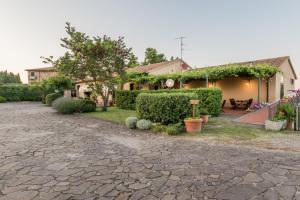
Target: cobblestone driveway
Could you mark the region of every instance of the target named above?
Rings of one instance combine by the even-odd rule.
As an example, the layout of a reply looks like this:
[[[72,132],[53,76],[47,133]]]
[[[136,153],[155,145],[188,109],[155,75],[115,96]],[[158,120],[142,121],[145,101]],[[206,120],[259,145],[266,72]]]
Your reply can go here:
[[[36,103],[8,103],[0,105],[0,200],[62,199],[165,199],[280,199],[300,199],[300,158],[294,153],[267,152],[246,148],[237,148],[226,146],[211,146],[205,143],[186,138],[165,137],[136,131],[130,131],[122,126],[80,116],[64,116],[54,113],[52,109]]]

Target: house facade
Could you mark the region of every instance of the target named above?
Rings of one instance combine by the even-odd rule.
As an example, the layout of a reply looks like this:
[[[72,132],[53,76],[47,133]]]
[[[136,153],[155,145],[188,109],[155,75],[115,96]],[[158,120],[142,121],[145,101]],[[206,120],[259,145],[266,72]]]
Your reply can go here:
[[[213,81],[208,80],[208,86],[206,80],[202,79],[191,79],[186,81],[181,85],[175,81],[174,89],[182,87],[187,89],[192,88],[199,88],[203,87],[218,88],[222,90],[223,100],[226,100],[226,107],[230,107],[230,99],[241,100],[253,99],[254,102],[267,102],[271,103],[276,101],[289,94],[291,90],[295,89],[295,80],[298,79],[289,56],[284,57],[270,58],[230,64],[237,65],[250,65],[268,64],[278,68],[281,71],[268,79],[260,79],[239,76],[239,77],[234,76],[225,78],[225,79]],[[146,73],[150,75],[158,75],[182,72],[193,70],[202,70],[203,68],[192,69],[187,63],[179,59],[175,60],[152,64],[127,69],[127,72],[137,72]],[[43,68],[27,69],[28,75],[28,80],[29,84],[39,82],[52,76],[58,75],[53,68],[49,67]],[[148,83],[139,84],[127,82],[123,86],[123,90],[146,89],[158,89],[165,88],[165,83],[150,84]],[[76,84],[77,96],[85,98],[91,94],[91,91],[88,86],[87,81],[78,81]],[[226,65],[220,65],[218,66],[209,66],[212,67],[228,66]],[[97,102],[101,103],[101,98],[99,97]]]
[[[28,73],[27,78],[28,76],[28,84],[39,83],[43,80],[48,79],[50,77],[56,76],[57,74],[53,67],[45,67],[43,68],[38,68],[26,69],[27,73]]]
[[[230,99],[241,100],[253,99],[256,102],[267,102],[271,103],[276,101],[289,94],[289,90],[295,89],[295,80],[298,79],[290,59],[287,55],[286,57],[281,57],[264,59],[245,62],[233,63],[238,65],[249,64],[247,65],[269,64],[278,68],[281,72],[277,73],[272,77],[268,79],[264,80],[252,79],[248,77],[228,77],[224,79],[211,82],[209,81],[208,87],[217,88],[222,89],[223,100],[226,100],[226,106],[230,106]],[[184,84],[184,88],[193,88],[206,87],[206,80],[189,80]],[[219,65],[222,66],[227,66],[225,65]]]
[[[135,72],[146,73],[150,75],[158,75],[174,73],[187,71],[193,69],[186,62],[180,59],[176,59],[178,60],[169,61],[141,66],[140,66],[133,68],[128,69],[127,72]],[[161,84],[152,85],[150,84],[144,83],[146,84],[141,84],[138,86],[133,85],[133,83],[126,83],[122,86],[124,90],[143,89],[158,89],[162,87]]]
[[[167,61],[153,64],[145,65],[127,69],[126,71],[129,72],[136,72],[147,73],[151,75],[155,75],[168,74],[177,72],[181,72],[192,69],[187,63],[182,60],[178,59],[179,60]],[[84,98],[89,96],[91,92],[86,81],[78,81],[76,84],[76,89],[79,97],[80,97]],[[142,89],[154,89],[158,86],[155,85],[145,84],[136,85],[133,83],[125,83],[123,86],[124,91],[125,90]],[[100,96],[99,98],[98,96],[97,100],[101,105],[102,100]],[[110,101],[112,101],[112,97],[111,96]]]

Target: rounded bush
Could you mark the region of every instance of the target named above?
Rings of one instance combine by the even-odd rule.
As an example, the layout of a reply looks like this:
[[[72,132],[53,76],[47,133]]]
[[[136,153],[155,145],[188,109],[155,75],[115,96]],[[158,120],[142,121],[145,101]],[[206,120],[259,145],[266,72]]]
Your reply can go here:
[[[152,124],[153,123],[149,120],[142,119],[138,121],[137,120],[136,126],[138,129],[143,130],[147,130],[151,128]]]
[[[85,99],[81,99],[79,100],[80,99],[76,100],[81,102],[81,105],[80,112],[95,112],[96,110],[96,103],[94,101]]]
[[[136,117],[128,117],[127,119],[126,117],[125,123],[127,128],[131,129],[135,129],[136,128],[136,124],[138,120],[138,118]]]
[[[5,103],[7,101],[5,97],[0,96],[0,103]]]
[[[62,94],[60,93],[51,93],[47,95],[46,95],[45,99],[45,103],[49,106],[51,106],[53,102],[53,101],[62,96]]]
[[[59,97],[52,103],[52,107],[58,111],[56,112],[58,112],[62,114],[72,114],[76,112],[80,112],[81,104],[82,103],[78,100],[64,97]]]

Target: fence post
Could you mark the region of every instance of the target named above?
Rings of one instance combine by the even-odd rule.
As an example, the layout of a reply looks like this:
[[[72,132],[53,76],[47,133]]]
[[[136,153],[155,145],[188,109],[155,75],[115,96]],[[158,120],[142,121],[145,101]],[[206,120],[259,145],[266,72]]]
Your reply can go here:
[[[299,106],[296,106],[296,118],[294,126],[295,124],[295,130],[298,131],[299,131]]]
[[[258,81],[258,97],[257,100],[259,104],[260,102],[260,88],[261,80],[259,76]]]

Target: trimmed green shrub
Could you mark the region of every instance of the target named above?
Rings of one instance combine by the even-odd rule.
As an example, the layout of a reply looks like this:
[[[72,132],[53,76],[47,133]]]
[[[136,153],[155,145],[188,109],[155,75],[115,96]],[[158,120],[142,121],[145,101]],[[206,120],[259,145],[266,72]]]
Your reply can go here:
[[[126,117],[125,124],[127,127],[127,128],[134,129],[136,128],[136,124],[138,120],[138,118],[136,117],[128,117],[127,119]]]
[[[156,126],[152,126],[151,131],[155,133],[161,133],[166,131],[166,126],[164,125],[154,125]]]
[[[177,128],[177,127],[173,125],[169,125],[168,127],[167,125],[166,131],[168,135],[176,135],[180,134],[180,133]]]
[[[78,100],[70,98],[63,97],[59,97],[52,103],[52,107],[57,110],[57,112],[61,113],[62,114],[72,114],[76,112],[80,112],[80,106],[81,108],[80,101],[81,100]]]
[[[0,103],[5,103],[6,102],[6,98],[1,96],[0,97]]]
[[[135,106],[136,98],[141,92],[140,90],[118,90],[116,91],[115,92],[115,103],[117,106],[118,107],[122,109],[135,110]]]
[[[96,110],[96,103],[94,101],[86,99],[78,99],[79,102],[80,100],[81,109],[80,107],[80,112],[95,112]]]
[[[53,101],[62,96],[64,96],[60,93],[51,93],[47,95],[45,99],[46,104],[49,106],[51,106]]]
[[[166,131],[168,134],[169,135],[177,135],[182,133],[185,132],[184,126],[183,123],[178,123],[176,124],[167,126]]]
[[[134,110],[136,107],[136,97],[141,93],[195,93],[200,102],[199,107],[200,109],[203,108],[207,110],[209,115],[216,116],[220,115],[221,109],[222,93],[220,89],[204,88],[198,88],[196,89],[177,89],[165,90],[167,89],[159,90],[131,90],[133,91],[127,90],[119,90],[115,92],[115,100],[116,106],[123,109],[127,109]]]
[[[175,124],[183,121],[186,117],[190,116],[192,111],[192,107],[190,104],[190,99],[197,99],[197,95],[193,93],[160,93],[156,94],[146,93],[142,93],[137,97],[136,110],[139,117],[145,119],[151,120],[153,122],[157,122],[166,125],[171,124]]]
[[[7,99],[7,101],[40,101],[41,99],[42,94],[42,90],[40,86],[22,85],[0,85],[0,96],[1,96]]]
[[[153,123],[149,120],[141,119],[142,120],[138,120],[136,124],[136,127],[141,130],[149,130],[151,128],[152,124]]]
[[[96,106],[95,102],[88,100],[79,99],[75,99],[63,97],[59,97],[52,103],[52,107],[60,113],[65,114],[69,114],[87,112],[93,112],[96,110]]]

